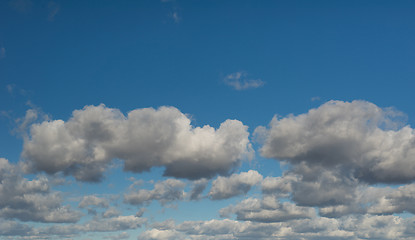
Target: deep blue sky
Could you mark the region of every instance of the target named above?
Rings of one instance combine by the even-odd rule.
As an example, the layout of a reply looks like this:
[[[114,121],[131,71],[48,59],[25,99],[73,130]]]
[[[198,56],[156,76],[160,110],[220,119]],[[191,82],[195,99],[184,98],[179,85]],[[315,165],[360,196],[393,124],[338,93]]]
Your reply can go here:
[[[407,115],[407,123],[413,126],[415,122],[415,93],[415,1],[356,0],[322,1],[258,1],[248,0],[226,1],[187,1],[175,0],[165,1],[151,0],[129,1],[99,0],[90,1],[2,0],[0,4],[0,125],[0,156],[14,163],[19,161],[23,143],[22,138],[16,131],[16,119],[23,117],[27,109],[35,108],[55,119],[69,120],[73,111],[88,105],[104,104],[109,107],[119,109],[125,114],[134,109],[147,107],[172,106],[192,116],[194,126],[210,125],[216,128],[227,119],[237,119],[249,127],[250,134],[256,127],[269,124],[274,115],[301,114],[330,100],[352,101],[363,100],[371,102],[380,107],[393,107]],[[243,73],[246,80],[263,81],[263,86],[241,90],[232,89],[224,79],[235,73]],[[256,161],[268,161],[258,154],[259,145],[253,145],[257,152]],[[265,167],[263,176],[272,172]],[[245,172],[251,165],[243,165]]]

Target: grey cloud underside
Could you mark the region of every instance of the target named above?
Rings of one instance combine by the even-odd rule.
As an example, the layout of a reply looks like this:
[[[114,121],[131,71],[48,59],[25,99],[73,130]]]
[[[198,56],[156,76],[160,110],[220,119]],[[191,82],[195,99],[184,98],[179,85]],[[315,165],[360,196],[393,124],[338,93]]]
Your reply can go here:
[[[330,101],[315,109],[311,109],[308,113],[295,116],[290,116],[283,118],[273,118],[268,129],[261,127],[256,129],[256,134],[265,139],[261,152],[263,156],[289,162],[294,165],[304,164],[311,168],[317,168],[325,169],[340,168],[346,174],[352,174],[355,179],[369,183],[407,183],[415,180],[415,131],[409,126],[400,127],[399,117],[403,114],[390,109],[382,109],[371,103],[363,101],[344,102],[340,101]]]
[[[99,181],[111,160],[116,158],[124,161],[124,170],[138,172],[147,171],[156,166],[166,167],[163,175],[191,179],[209,178],[219,174],[227,174],[240,164],[240,160],[251,157],[253,151],[249,141],[247,127],[237,120],[225,120],[217,130],[209,126],[193,127],[189,118],[174,107],[162,107],[156,110],[151,108],[137,109],[130,112],[125,117],[119,110],[100,106],[87,106],[83,109],[74,111],[72,118],[65,122],[61,120],[48,121],[32,125],[30,131],[30,137],[26,138],[22,155],[28,171],[44,171],[51,174],[59,172],[72,175],[79,181]]]

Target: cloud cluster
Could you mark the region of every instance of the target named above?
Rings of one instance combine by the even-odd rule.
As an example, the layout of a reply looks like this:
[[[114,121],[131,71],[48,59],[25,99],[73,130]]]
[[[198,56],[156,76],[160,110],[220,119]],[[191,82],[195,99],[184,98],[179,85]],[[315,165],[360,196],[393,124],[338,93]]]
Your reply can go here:
[[[83,109],[74,111],[72,118],[66,122],[62,120],[46,121],[31,126],[30,137],[26,138],[22,155],[25,160],[27,171],[42,171],[52,174],[59,172],[72,175],[79,181],[99,181],[108,164],[115,158],[124,160],[124,170],[138,172],[147,171],[156,166],[165,166],[165,176],[193,179],[209,178],[217,174],[227,174],[239,164],[241,160],[252,155],[252,150],[248,136],[247,127],[237,120],[225,120],[217,130],[209,126],[193,127],[189,118],[174,107],[162,107],[158,109],[148,108],[132,110],[126,117],[119,110],[100,106],[87,106]]]
[[[23,168],[51,173],[61,172],[71,174],[81,181],[97,181],[114,157],[123,160],[125,170],[136,172],[145,171],[155,166],[165,166],[165,175],[176,177],[154,183],[153,190],[136,187],[143,181],[135,181],[123,196],[124,204],[142,206],[156,200],[163,205],[176,201],[199,200],[221,200],[247,194],[254,186],[261,186],[261,192],[221,209],[219,213],[222,218],[203,221],[188,221],[177,223],[173,220],[149,224],[142,216],[142,209],[134,216],[125,216],[107,200],[96,195],[83,196],[77,207],[85,209],[105,208],[100,214],[94,213],[91,220],[80,224],[55,225],[36,229],[13,220],[45,222],[75,222],[80,219],[80,214],[63,205],[59,193],[51,192],[46,178],[25,179],[18,174],[16,168],[4,159],[0,159],[0,183],[0,234],[7,236],[43,236],[74,237],[73,233],[125,231],[147,225],[137,238],[146,240],[169,239],[265,239],[341,239],[348,240],[371,239],[412,239],[415,234],[415,206],[415,163],[413,159],[415,148],[414,130],[400,121],[402,114],[392,109],[382,109],[371,103],[363,101],[344,102],[340,101],[331,101],[304,114],[273,119],[268,128],[258,127],[254,133],[264,142],[260,152],[264,157],[276,159],[286,164],[282,175],[264,177],[257,171],[251,170],[209,180],[213,175],[229,173],[243,158],[252,154],[247,127],[237,120],[227,120],[217,129],[208,126],[200,127],[191,126],[190,119],[175,108],[145,109],[134,110],[125,117],[120,111],[102,106],[89,106],[74,112],[72,118],[65,122],[60,120],[44,122],[32,125],[29,137],[25,139],[23,155],[25,162],[21,163]],[[107,236],[108,240],[128,238],[128,234],[119,232]],[[17,183],[15,189],[11,191],[11,182]],[[31,214],[26,213],[22,206],[27,206]],[[179,176],[190,180],[178,180]],[[211,183],[210,190],[203,194]]]
[[[227,219],[219,220],[197,221],[189,221],[178,224],[173,223],[156,225],[141,234],[138,239],[151,240],[156,240],[167,239],[172,240],[187,239],[192,240],[205,239],[209,240],[218,239],[228,240],[241,239],[258,239],[267,240],[282,239],[286,240],[305,239],[315,240],[320,239],[339,239],[348,240],[371,239],[386,240],[399,239],[408,240],[413,238],[413,228],[414,218],[403,218],[395,216],[380,216],[362,215],[360,216],[350,216],[337,219],[326,218],[322,217],[318,218],[289,220],[285,222],[280,222],[266,223],[251,221],[238,221]]]
[[[62,204],[63,200],[60,193],[50,191],[50,186],[47,178],[41,177],[30,180],[23,178],[18,166],[11,164],[5,158],[0,158],[0,218],[7,219],[17,219],[23,221],[27,221],[63,223],[77,222],[81,216],[80,212],[72,210],[70,206],[63,206]]]

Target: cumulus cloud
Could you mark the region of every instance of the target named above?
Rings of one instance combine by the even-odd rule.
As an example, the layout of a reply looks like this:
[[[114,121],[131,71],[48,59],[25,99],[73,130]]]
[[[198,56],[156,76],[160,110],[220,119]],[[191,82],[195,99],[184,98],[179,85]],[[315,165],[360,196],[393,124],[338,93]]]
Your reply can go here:
[[[184,182],[176,179],[168,179],[161,182],[156,183],[153,190],[141,189],[137,191],[133,191],[124,195],[124,202],[134,205],[138,205],[147,204],[154,200],[158,200],[163,205],[169,202],[180,200],[184,199],[186,194],[185,195],[184,189],[186,185]]]
[[[4,236],[5,237],[10,236],[14,237],[19,236],[26,236],[34,234],[33,228],[25,224],[20,223],[15,221],[4,220],[0,218],[0,236]]]
[[[298,176],[296,176],[292,174],[288,174],[281,177],[266,177],[261,183],[261,189],[263,193],[267,194],[271,194],[278,195],[282,197],[287,197],[290,195],[293,190],[292,183],[298,181]]]
[[[152,229],[144,232],[140,235],[139,239],[146,240],[175,240],[184,239],[184,234],[180,233],[175,230],[164,230]]]
[[[140,228],[144,224],[147,222],[147,219],[134,216],[130,215],[131,216],[118,216],[116,217],[99,219],[95,218],[83,224],[58,225],[47,227],[37,229],[38,233],[36,235],[40,236],[42,235],[47,236],[51,236],[72,237],[80,233],[95,232],[111,232],[122,231]]]
[[[111,207],[105,211],[102,215],[103,218],[111,218],[120,216],[121,214],[119,210],[113,207]],[[141,215],[137,215],[137,214],[134,216],[141,217],[142,213]]]
[[[405,183],[415,180],[415,163],[413,159],[415,152],[415,131],[409,126],[401,126],[401,122],[396,120],[403,114],[391,109],[382,109],[371,103],[363,101],[344,102],[340,101],[330,101],[315,109],[311,109],[308,113],[295,116],[291,115],[284,118],[274,118],[265,132],[263,127],[258,129],[259,134],[264,135],[265,141],[260,153],[266,157],[286,161],[294,165],[305,164],[310,168],[317,167],[324,169],[341,168],[344,174],[351,174],[360,181],[371,183]]]
[[[11,164],[5,158],[0,158],[0,217],[6,219],[17,219],[23,221],[50,222],[63,223],[76,222],[81,218],[81,213],[77,211],[73,211],[69,206],[62,206],[63,201],[59,192],[51,192],[48,179],[44,177],[40,177],[30,180],[23,178],[19,169],[18,166]]]
[[[259,183],[262,179],[262,175],[257,172],[258,171],[252,170],[247,171],[249,172],[244,172],[237,174],[233,174],[229,177],[219,177],[212,182],[212,186],[210,190],[209,195],[213,200],[225,199],[233,197],[238,195],[245,194],[251,189],[251,187]]]
[[[208,183],[208,180],[206,179],[200,179],[193,182],[193,187],[190,193],[190,199],[193,200],[197,200],[201,198],[201,195],[202,193],[205,189]]]
[[[89,196],[84,196],[78,206],[78,207],[83,208],[90,206],[105,208],[107,208],[109,205],[108,200],[106,199],[101,198],[94,195],[87,195]]]
[[[236,214],[238,220],[250,221],[259,222],[284,222],[295,219],[310,218],[315,217],[315,212],[314,208],[303,207],[299,207],[294,204],[289,202],[285,202],[281,203],[276,198],[269,196],[262,199],[250,198],[246,199],[234,206],[230,206],[222,209],[220,212],[221,216],[228,216],[231,214]]]
[[[111,236],[107,236],[103,238],[105,239],[117,240],[124,239],[129,239],[130,237],[130,236],[127,232],[122,232],[122,233],[115,235]]]
[[[237,221],[228,219],[218,220],[215,219],[206,221],[187,221],[180,224],[171,223],[167,226],[159,228],[153,225],[153,228],[142,233],[138,239],[149,239],[153,240],[170,239],[209,240],[218,239],[228,240],[241,239],[259,239],[266,240],[283,239],[287,240],[308,239],[312,240],[323,239],[341,239],[348,240],[365,239],[390,240],[401,239],[408,240],[413,238],[412,234],[414,218],[405,218],[394,216],[380,216],[362,215],[360,216],[351,216],[335,219],[320,217],[293,220],[286,222],[277,222],[267,223],[251,221]]]
[[[265,83],[260,79],[251,79],[247,78],[247,73],[245,72],[236,72],[226,76],[224,79],[224,83],[233,88],[236,90],[244,90],[249,89],[262,87]]]
[[[227,174],[240,164],[240,160],[251,157],[253,151],[248,136],[247,127],[237,120],[225,120],[217,130],[207,125],[202,127],[193,127],[189,118],[174,107],[162,107],[158,109],[148,108],[132,110],[126,117],[119,110],[100,106],[87,106],[83,109],[74,111],[72,118],[66,122],[62,120],[46,121],[31,126],[30,135],[25,141],[22,155],[25,160],[26,171],[42,171],[52,174],[59,172],[72,175],[79,181],[100,181],[103,173],[112,159],[116,158],[124,160],[124,170],[138,172],[147,171],[156,166],[165,166],[165,171],[163,175],[191,179],[210,178],[217,174]]]

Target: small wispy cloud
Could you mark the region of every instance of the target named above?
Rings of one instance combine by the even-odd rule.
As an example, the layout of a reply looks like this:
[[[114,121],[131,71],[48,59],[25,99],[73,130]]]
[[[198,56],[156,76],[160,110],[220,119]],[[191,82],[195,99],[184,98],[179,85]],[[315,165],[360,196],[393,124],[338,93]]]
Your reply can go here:
[[[50,21],[54,21],[55,17],[59,11],[60,9],[60,5],[57,3],[53,1],[50,1],[48,5],[48,12],[49,10],[48,16],[48,20]]]
[[[181,17],[180,17],[178,12],[177,11],[173,11],[175,12],[172,12],[169,16],[173,19],[175,23],[179,23],[181,21]]]
[[[33,6],[33,2],[30,0],[12,0],[9,2],[9,6],[15,10],[21,13],[25,13],[30,12]]]
[[[6,88],[9,94],[13,94],[14,90],[16,87],[16,85],[14,84],[9,84],[5,86],[7,87]]]
[[[3,47],[1,47],[0,50],[0,59],[4,59],[6,56],[6,49]]]
[[[243,90],[261,87],[266,83],[260,79],[252,79],[248,78],[248,74],[243,71],[239,71],[241,72],[236,72],[228,75],[224,78],[224,82],[229,86],[230,86],[236,90]]]
[[[315,96],[311,98],[311,101],[315,102],[313,101],[319,101],[322,99],[318,96]]]

